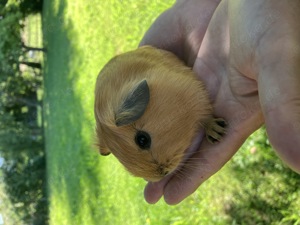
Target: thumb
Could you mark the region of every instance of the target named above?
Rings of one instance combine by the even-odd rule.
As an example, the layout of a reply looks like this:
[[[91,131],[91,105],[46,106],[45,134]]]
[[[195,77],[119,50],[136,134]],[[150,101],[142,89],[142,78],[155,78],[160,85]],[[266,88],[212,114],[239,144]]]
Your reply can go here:
[[[260,125],[259,121],[261,117],[259,113],[258,113],[237,124],[233,122],[229,124],[228,131],[227,133],[220,143],[212,145],[206,141],[201,145],[200,150],[189,159],[186,162],[183,168],[176,173],[169,181],[164,188],[164,198],[167,203],[172,205],[177,204],[193,193],[202,183],[221,169],[232,157],[241,146],[247,138],[253,131],[253,124],[256,124],[256,130]]]
[[[284,27],[274,27],[264,36],[257,51],[259,65],[258,86],[261,105],[265,120],[268,135],[271,143],[280,158],[291,168],[300,174],[300,62],[300,32],[296,24],[284,22]],[[277,33],[278,35],[277,39],[271,38]],[[298,8],[300,12],[300,3]],[[298,18],[295,22],[300,20]]]

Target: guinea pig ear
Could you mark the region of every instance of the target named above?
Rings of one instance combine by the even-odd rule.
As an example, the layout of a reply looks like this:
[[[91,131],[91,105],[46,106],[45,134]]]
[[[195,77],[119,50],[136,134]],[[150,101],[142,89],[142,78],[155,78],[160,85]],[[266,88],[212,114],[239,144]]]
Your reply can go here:
[[[102,133],[103,135],[103,132],[101,128],[101,126],[96,126],[96,135],[94,137],[95,143],[94,141],[94,146],[98,149],[100,154],[104,156],[106,156],[110,154],[111,153],[109,149],[109,147],[108,149],[105,143],[105,138],[104,140]]]
[[[95,145],[99,150],[100,154],[103,156],[107,156],[111,153],[110,151],[102,141],[100,139],[100,143],[99,144],[99,139],[97,139]]]
[[[133,89],[128,95],[125,99],[120,109],[117,111],[115,119],[116,123],[117,127],[127,125],[132,123],[139,119],[144,113],[149,102],[150,96],[149,86],[148,85],[146,80],[144,80],[139,83]]]
[[[100,145],[100,154],[103,156],[107,156],[111,153],[109,149],[105,147],[101,147]]]

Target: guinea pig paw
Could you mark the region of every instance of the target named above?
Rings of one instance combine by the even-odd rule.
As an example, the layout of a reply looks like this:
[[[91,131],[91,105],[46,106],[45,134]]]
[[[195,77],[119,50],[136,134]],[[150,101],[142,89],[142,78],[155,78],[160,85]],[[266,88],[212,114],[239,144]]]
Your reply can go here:
[[[205,124],[205,127],[206,137],[209,142],[213,144],[220,141],[225,134],[226,132],[226,128],[227,124],[225,120],[221,118],[212,118],[210,121]]]

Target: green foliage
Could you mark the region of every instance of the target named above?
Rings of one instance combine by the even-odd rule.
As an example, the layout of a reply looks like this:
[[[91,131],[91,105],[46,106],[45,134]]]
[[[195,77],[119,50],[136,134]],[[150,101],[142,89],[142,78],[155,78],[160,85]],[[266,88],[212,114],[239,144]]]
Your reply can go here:
[[[19,149],[18,143],[22,143],[22,140],[30,140],[29,134],[34,136],[33,132],[34,133],[40,134],[42,129],[38,127],[38,119],[37,114],[41,104],[37,97],[37,92],[41,82],[40,77],[35,77],[16,76],[12,77],[8,77],[6,82],[2,82],[0,85],[0,92],[2,93],[0,97],[0,106],[1,122],[0,126],[4,128],[0,133],[2,137],[2,146],[10,146],[11,152],[15,148]],[[26,136],[22,138],[17,134],[18,130]],[[14,136],[15,138],[14,143],[10,143],[6,144],[6,140],[12,141]],[[28,131],[24,132],[25,127]],[[5,134],[8,138],[3,137]]]
[[[26,68],[21,69],[20,64],[32,64],[36,62],[27,62],[27,46],[25,49],[21,34],[24,27],[23,16],[17,4],[11,3],[0,9],[0,105],[0,156],[5,158],[5,162],[1,169],[1,178],[5,183],[4,187],[7,201],[11,202],[17,217],[22,219],[22,224],[44,224],[47,216],[47,210],[45,186],[45,163],[43,137],[42,128],[38,126],[37,119],[40,103],[37,97],[37,92],[41,89],[42,78],[39,71],[26,69]]]
[[[1,35],[0,44],[0,82],[11,76],[17,75],[21,73],[20,68],[20,64],[26,65],[33,68],[41,69],[40,63],[35,62],[27,61],[27,54],[29,50],[40,50],[42,49],[32,48],[24,45],[24,42],[21,36],[21,33],[24,27],[24,17],[17,4],[9,4],[9,5],[0,10],[0,37]]]
[[[6,192],[10,201],[13,205],[15,213],[21,217],[23,222],[27,224],[40,224],[46,220],[47,214],[47,209],[45,187],[45,160],[43,148],[43,140],[41,134],[41,130],[37,131],[25,126],[24,121],[15,121],[12,115],[2,112],[0,119],[0,149],[1,157],[5,158],[4,164],[1,168],[3,180],[5,184]]]
[[[43,0],[18,0],[20,10],[24,16],[24,17],[29,15],[30,14],[35,14],[40,13],[42,12],[43,4]]]
[[[44,155],[27,155],[21,152],[18,157],[14,157],[13,160],[9,160],[3,167],[5,187],[6,187],[6,193],[9,193],[10,201],[13,203],[15,212],[21,216],[23,222],[27,224],[40,224],[48,219],[44,217],[47,216],[47,206],[45,196],[45,189],[44,185],[45,177],[45,159]]]
[[[22,17],[24,18],[31,14],[35,14],[40,13],[42,12],[43,4],[43,0],[1,0],[0,3],[3,7],[6,6],[16,6],[21,13],[22,13]]]
[[[27,53],[21,36],[21,32],[24,26],[22,20],[22,16],[17,5],[13,4],[10,4],[1,10],[0,29],[0,89],[1,94],[0,99],[0,109],[5,113],[9,113],[14,115],[16,120],[19,121],[24,114],[21,112],[23,107],[28,107],[28,114],[32,114],[31,116],[33,119],[38,103],[36,97],[36,91],[40,88],[42,79],[39,72],[35,70],[31,70],[31,74],[26,68],[21,69],[20,65],[25,64],[29,65],[36,64],[35,62],[23,62],[27,58],[26,53]]]
[[[15,213],[13,205],[10,200],[6,193],[6,189],[5,184],[3,180],[2,174],[2,170],[0,169],[0,210],[1,213],[5,224],[11,225],[18,224],[22,224],[22,220],[21,220],[20,216]]]
[[[20,57],[22,53],[22,49],[21,34],[20,32],[23,25],[21,21],[22,16],[17,7],[13,5],[3,8],[0,12],[1,17],[0,22],[0,38],[1,36],[0,43],[0,81],[4,79],[8,76],[12,76],[14,74],[19,70],[18,66],[18,62]]]
[[[300,206],[299,202],[300,196],[300,175],[295,173],[285,166],[275,154],[266,137],[265,129],[261,129],[256,133],[234,158],[230,166],[232,170],[232,174],[239,182],[242,186],[236,190],[230,206],[227,211],[232,217],[233,221],[238,224],[249,224],[256,220],[256,224],[298,224],[300,217]]]
[[[7,5],[8,0],[0,0],[0,6],[1,8],[5,7],[6,3]]]
[[[41,141],[41,131],[33,130],[29,127],[22,121],[16,121],[12,115],[5,113],[1,112],[0,129],[0,138],[1,142],[0,149],[1,152],[4,157],[10,159],[23,152],[27,154],[36,148],[42,148]]]

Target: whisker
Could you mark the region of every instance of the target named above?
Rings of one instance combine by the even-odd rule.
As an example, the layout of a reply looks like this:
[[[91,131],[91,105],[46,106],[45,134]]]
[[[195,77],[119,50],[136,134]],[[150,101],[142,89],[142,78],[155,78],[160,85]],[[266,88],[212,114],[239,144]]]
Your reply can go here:
[[[188,179],[186,178],[191,179],[191,177],[187,170],[185,169],[180,169],[179,171],[178,169],[176,176],[180,179]]]

